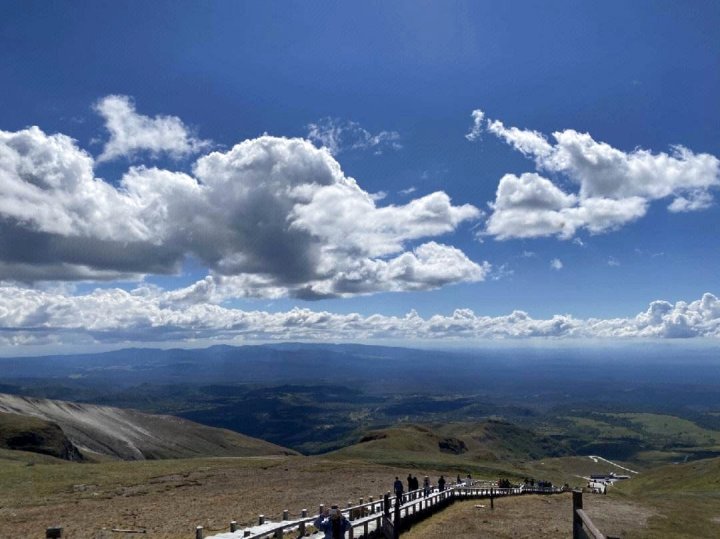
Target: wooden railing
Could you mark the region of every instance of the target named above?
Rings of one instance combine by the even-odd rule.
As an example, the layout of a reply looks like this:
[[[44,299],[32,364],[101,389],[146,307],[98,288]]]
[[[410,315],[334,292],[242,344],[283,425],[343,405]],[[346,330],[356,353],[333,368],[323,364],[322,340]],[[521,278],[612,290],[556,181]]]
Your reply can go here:
[[[618,539],[617,537],[607,536],[602,533],[594,524],[583,508],[583,504],[582,491],[576,490],[573,493],[573,539]]]
[[[373,536],[394,539],[399,536],[399,532],[411,522],[420,520],[456,501],[466,499],[489,498],[492,506],[496,497],[502,497],[534,493],[545,494],[554,494],[564,491],[558,488],[496,488],[476,483],[471,485],[464,484],[450,485],[448,489],[441,491],[434,487],[426,497],[422,489],[403,494],[402,501],[388,493],[376,500],[370,497],[368,503],[361,499],[359,504],[355,505],[350,504],[341,511],[350,523],[350,529],[346,534],[347,539],[365,538]],[[283,512],[282,519],[278,522],[269,522],[264,515],[259,515],[258,524],[240,531],[235,521],[230,523],[230,531],[211,536],[206,539],[233,539],[237,538],[264,539],[303,536],[318,516],[309,517],[307,509],[303,509],[299,518],[291,519],[288,510]],[[205,530],[201,527],[196,528],[196,539],[205,539]],[[320,504],[318,514],[323,514],[325,507]]]
[[[401,531],[408,528],[414,522],[421,520],[459,500],[484,498],[490,500],[490,507],[494,508],[494,498],[527,494],[555,494],[565,491],[559,488],[522,487],[514,488],[497,488],[477,481],[472,484],[451,484],[447,490],[439,491],[435,486],[427,495],[420,489],[403,494],[402,500],[387,493],[376,500],[371,496],[366,503],[362,498],[356,506],[350,503],[341,511],[350,523],[350,528],[346,535],[347,539],[372,538],[397,539]],[[212,536],[207,536],[207,539],[275,539],[306,536],[306,532],[316,520],[317,516],[309,517],[307,509],[303,509],[298,518],[291,518],[288,510],[283,511],[281,521],[271,522],[263,515],[259,515],[256,525],[240,530],[236,521],[230,521],[229,530]],[[64,531],[60,526],[46,529],[46,539],[61,539]],[[589,519],[582,510],[582,500],[580,496],[578,511],[573,513],[580,519],[588,519],[583,529],[595,529]],[[205,539],[205,529],[199,525],[195,531],[195,539]],[[135,533],[144,533],[144,530],[118,530],[112,532]],[[601,534],[578,536],[600,538],[605,536]],[[325,507],[320,504],[318,514],[323,514]],[[310,537],[318,538],[324,534],[318,532]]]

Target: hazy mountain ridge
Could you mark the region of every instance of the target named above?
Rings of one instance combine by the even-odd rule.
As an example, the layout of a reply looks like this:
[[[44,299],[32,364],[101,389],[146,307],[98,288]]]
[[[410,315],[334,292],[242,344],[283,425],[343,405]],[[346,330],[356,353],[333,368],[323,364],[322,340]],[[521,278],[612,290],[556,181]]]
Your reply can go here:
[[[656,421],[678,423],[677,432],[687,431],[678,417],[710,430],[720,430],[720,367],[715,349],[659,345],[593,348],[490,348],[474,350],[433,350],[350,344],[281,343],[238,347],[223,345],[202,349],[128,349],[96,354],[0,359],[0,391],[11,394],[63,400],[179,416],[206,425],[233,430],[305,453],[322,453],[350,445],[369,431],[407,424],[479,423],[490,418],[501,419],[566,444],[577,454],[606,454],[609,458],[630,459],[640,452],[662,451],[666,459],[698,458],[719,454],[712,436],[693,428],[681,437],[663,436],[663,431],[621,415],[626,413],[664,415]]]
[[[64,401],[23,397],[14,395],[0,394],[0,412],[25,416],[57,424],[71,441],[87,455],[98,455],[125,460],[136,460],[209,456],[258,456],[292,454],[293,452],[279,446],[234,432],[205,426],[173,416],[147,414],[133,410],[75,403]]]

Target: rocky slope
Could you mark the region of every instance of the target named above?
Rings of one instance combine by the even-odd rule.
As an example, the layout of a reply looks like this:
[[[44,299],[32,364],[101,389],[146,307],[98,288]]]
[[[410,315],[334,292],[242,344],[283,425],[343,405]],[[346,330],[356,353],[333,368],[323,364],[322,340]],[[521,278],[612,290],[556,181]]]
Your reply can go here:
[[[70,461],[82,461],[83,457],[78,449],[65,435],[61,428],[55,423],[38,418],[10,413],[0,413],[0,448],[39,453]]]
[[[262,456],[291,454],[295,452],[276,445],[227,430],[209,427],[172,416],[147,414],[131,410],[45,399],[40,399],[4,394],[0,394],[0,412],[39,419],[46,423],[54,423],[83,454],[90,457],[94,455],[126,460],[134,460],[212,456]]]

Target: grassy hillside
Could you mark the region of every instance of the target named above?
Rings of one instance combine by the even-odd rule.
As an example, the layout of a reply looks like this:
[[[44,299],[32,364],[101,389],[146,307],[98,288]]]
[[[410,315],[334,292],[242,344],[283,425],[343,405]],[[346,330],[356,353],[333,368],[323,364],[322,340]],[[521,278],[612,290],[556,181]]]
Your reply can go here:
[[[661,466],[644,472],[630,481],[621,483],[611,490],[611,495],[619,499],[637,501],[655,510],[655,515],[649,519],[647,529],[640,532],[629,534],[628,538],[640,537],[657,539],[669,537],[678,538],[715,537],[720,536],[720,458],[712,458],[682,464]]]
[[[449,474],[471,472],[475,478],[496,479],[502,476],[516,477],[529,476],[580,485],[585,482],[576,476],[610,470],[608,463],[596,463],[586,457],[548,457],[538,460],[521,458],[527,451],[517,452],[518,458],[505,458],[508,444],[534,449],[538,437],[500,422],[487,422],[474,425],[447,425],[432,429],[413,425],[368,432],[362,442],[324,457],[281,456],[253,458],[183,459],[77,464],[27,452],[0,450],[0,516],[3,520],[0,538],[40,536],[44,526],[60,522],[73,537],[95,537],[102,527],[146,530],[153,538],[190,537],[195,525],[203,525],[209,533],[224,530],[231,518],[243,524],[252,522],[260,512],[272,517],[288,507],[294,516],[303,508],[315,509],[319,503],[345,503],[368,495],[379,496],[391,488],[393,476]],[[587,510],[604,530],[620,530],[626,538],[711,537],[720,508],[720,458],[641,471],[638,476],[611,489],[609,496],[587,496]],[[458,505],[456,513],[437,516],[458,524],[458,537],[467,532],[483,531],[499,537],[521,536],[524,529],[538,538],[569,535],[569,499],[534,500],[527,498],[504,502],[500,499],[492,515],[485,515],[472,504]],[[437,536],[430,520],[423,538]],[[515,521],[533,522],[532,526],[511,527]],[[496,439],[504,433],[508,438]]]
[[[62,429],[55,423],[38,418],[9,413],[0,412],[0,448],[38,453],[72,461],[82,461],[83,457],[77,448],[65,435]]]
[[[45,527],[55,524],[64,525],[66,535],[75,539],[96,539],[102,528],[147,530],[147,536],[156,539],[194,538],[195,525],[203,525],[208,533],[227,531],[230,520],[235,519],[242,526],[256,522],[258,513],[277,520],[286,508],[295,517],[306,507],[312,514],[320,504],[345,504],[371,495],[378,499],[391,488],[395,476],[409,473],[437,475],[438,470],[383,466],[355,461],[338,461],[315,457],[289,456],[234,458],[171,459],[146,461],[113,461],[98,463],[76,464],[18,451],[8,451],[6,456],[0,449],[0,539],[43,537]]]
[[[489,420],[478,423],[423,426],[411,425],[368,431],[358,439],[356,443],[326,455],[338,459],[355,459],[390,465],[412,465],[420,467],[433,467],[445,470],[453,477],[458,473],[488,474],[492,477],[522,477],[521,472],[517,472],[515,463],[522,460],[567,454],[567,449],[547,438],[541,437],[528,430],[500,421]]]
[[[703,426],[695,421],[667,414],[631,412],[591,412],[569,411],[554,418],[548,417],[548,425],[543,428],[549,435],[564,440],[576,452],[583,455],[596,454],[612,459],[632,461],[640,465],[654,465],[720,456],[720,430],[712,428],[713,422],[704,417],[699,419],[708,426]]]

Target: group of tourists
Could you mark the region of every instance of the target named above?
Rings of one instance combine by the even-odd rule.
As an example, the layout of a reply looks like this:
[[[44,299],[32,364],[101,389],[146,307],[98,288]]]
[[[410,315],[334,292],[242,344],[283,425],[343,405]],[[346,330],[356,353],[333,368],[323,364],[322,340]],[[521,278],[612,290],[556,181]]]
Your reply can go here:
[[[337,505],[333,505],[330,509],[325,509],[316,519],[313,524],[316,528],[324,533],[324,539],[339,539],[344,537],[344,535],[352,526]],[[394,493],[401,502],[417,499],[420,495],[420,487],[418,478],[408,473],[407,482],[407,494],[405,493],[403,483],[396,475],[393,487]],[[428,475],[423,478],[422,495],[427,498],[431,493],[433,488]],[[442,474],[437,481],[437,487],[440,492],[444,491],[446,487],[446,480]],[[472,480],[470,474],[467,474],[466,484],[471,484]],[[458,484],[462,484],[459,473],[456,480]]]
[[[409,473],[407,479],[407,494],[406,496],[403,483],[396,475],[393,487],[395,496],[403,502],[416,499],[420,496],[420,487],[418,478]],[[422,496],[427,497],[432,493],[433,486],[430,481],[429,476],[425,476],[423,480],[422,491]],[[442,474],[437,481],[437,487],[440,492],[444,491],[446,487],[446,480]]]

